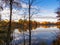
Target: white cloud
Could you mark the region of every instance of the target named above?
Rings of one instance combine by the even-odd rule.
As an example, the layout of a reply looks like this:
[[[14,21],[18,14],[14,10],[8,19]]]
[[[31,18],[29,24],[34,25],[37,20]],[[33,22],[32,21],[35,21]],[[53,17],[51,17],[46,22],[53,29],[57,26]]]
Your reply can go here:
[[[2,19],[9,19],[10,12],[9,8],[4,9],[1,13],[2,15]],[[13,9],[13,12],[12,19],[18,19],[22,16],[19,16],[21,11]]]
[[[24,8],[28,8],[28,5],[24,3],[21,3],[23,9]]]
[[[53,22],[57,21],[57,19],[53,19],[43,18],[37,18],[39,17],[43,17],[43,15],[39,15],[41,14],[39,13],[35,15],[33,15],[32,20],[40,21],[40,22],[44,21],[48,21]],[[17,20],[21,18],[23,18],[21,14],[23,14],[23,10],[19,10],[21,11],[13,9],[13,13],[12,20]],[[9,15],[10,11],[9,8],[7,8],[3,10],[2,13],[2,19],[9,19]],[[44,16],[45,18],[46,16],[47,14]],[[52,13],[48,14],[51,15],[51,14]],[[51,17],[49,16],[47,16],[47,17]],[[53,13],[52,15],[54,15]],[[36,18],[35,19],[35,17],[36,17]]]
[[[51,11],[51,12],[48,10],[40,9],[39,5],[38,7],[36,6],[32,6],[32,8],[35,8],[39,10],[39,12],[40,13],[34,14],[32,18],[34,18],[35,19],[31,19],[33,20],[40,21],[49,21],[53,22],[58,20],[56,19],[47,19],[43,18],[43,19],[37,17],[39,17],[43,16],[42,17],[44,16],[45,18],[46,16],[49,17],[51,16],[52,17],[56,17],[56,14],[55,13]],[[25,8],[28,8],[28,5],[24,3],[21,2],[22,7],[23,9],[20,10],[14,9],[13,10],[12,20],[17,20],[24,17],[21,16],[24,16],[20,14],[24,14],[24,9]],[[9,8],[5,8],[1,13],[2,13],[2,19],[9,19],[9,17],[10,13],[9,15],[10,11]],[[25,10],[27,13],[28,11],[29,10]],[[32,10],[32,12],[35,11],[35,10]],[[35,18],[33,17],[35,17],[37,18]],[[36,11],[37,11],[38,10],[36,10]]]
[[[57,22],[57,19],[48,19],[42,18],[44,19],[38,18],[34,18],[36,19],[32,19],[39,22],[45,21],[50,22]]]

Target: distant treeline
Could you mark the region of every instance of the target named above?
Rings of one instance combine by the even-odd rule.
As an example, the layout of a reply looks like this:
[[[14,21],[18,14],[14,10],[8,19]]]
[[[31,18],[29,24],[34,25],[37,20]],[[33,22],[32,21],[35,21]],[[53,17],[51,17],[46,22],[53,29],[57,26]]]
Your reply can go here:
[[[11,22],[12,27],[16,27],[14,28],[19,27],[25,27],[29,28],[29,21],[27,20],[23,20],[21,19],[17,22],[13,20]],[[42,22],[32,21],[30,21],[30,28],[36,26],[36,27],[42,25],[59,25],[60,23],[60,22],[45,22],[47,21]],[[0,22],[0,27],[8,27],[9,25],[9,21],[7,20],[3,20],[1,21]]]
[[[18,22],[14,21],[11,22],[11,29],[17,29],[15,28],[25,29],[23,30],[31,28],[32,30],[32,28],[36,28],[40,26],[40,22],[32,21],[30,21],[30,28],[29,25],[29,21],[28,20],[24,20],[20,19]],[[0,30],[8,30],[9,23],[10,22],[6,20],[2,20],[1,22],[0,20]]]

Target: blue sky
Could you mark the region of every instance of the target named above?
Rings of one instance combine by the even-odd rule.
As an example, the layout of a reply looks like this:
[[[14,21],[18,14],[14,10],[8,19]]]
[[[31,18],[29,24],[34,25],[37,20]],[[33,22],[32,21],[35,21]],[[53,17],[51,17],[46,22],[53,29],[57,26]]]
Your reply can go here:
[[[37,7],[40,6],[40,10],[42,11],[40,12],[40,16],[42,16],[42,17],[46,17],[47,15],[48,17],[50,16],[50,17],[56,17],[58,15],[55,13],[57,9],[59,7],[59,2],[57,0],[41,0],[41,2],[36,4]],[[50,22],[54,22],[57,21],[57,19],[52,19],[52,18],[49,19],[49,18],[42,19],[43,21],[50,21]],[[39,0],[40,1],[40,0]],[[38,19],[37,20],[38,20]]]
[[[41,3],[38,4],[38,6],[40,6],[42,10],[46,10],[46,12],[41,12],[44,13],[45,13],[47,16],[49,12],[50,14],[53,13],[55,14],[56,9],[58,8],[59,4],[57,0],[42,0]],[[52,14],[52,16],[53,16],[53,15]]]
[[[58,15],[55,13],[57,8],[59,7],[59,2],[57,0],[36,0],[33,5],[31,6],[35,8],[36,7],[39,10],[39,13],[38,13],[32,17],[34,17],[35,16],[36,18],[32,19],[32,20],[42,21],[43,20],[43,21],[50,21],[51,23],[52,21],[57,21],[57,19],[51,19],[52,18],[48,19],[48,18],[44,18],[42,19],[40,18],[38,19],[38,17],[46,17],[47,16],[47,17],[56,17]],[[14,12],[13,15],[14,17],[12,17],[16,19],[16,16],[17,16],[17,17],[19,19],[20,17],[19,16],[22,16],[20,14],[23,13],[23,10],[21,9],[19,10],[14,9]],[[8,8],[3,10],[2,12],[3,14],[8,15],[9,12],[8,12],[9,10]],[[23,8],[27,8],[29,6],[24,3],[21,3],[21,4]],[[2,18],[8,19],[8,16],[4,16]],[[24,0],[24,1],[27,1],[27,0]],[[15,12],[18,12],[18,13],[15,13]],[[14,1],[17,1],[17,0]],[[15,15],[17,15],[15,16]],[[37,16],[39,16],[37,17]],[[33,11],[33,10],[32,10]],[[37,19],[36,19],[37,18]]]

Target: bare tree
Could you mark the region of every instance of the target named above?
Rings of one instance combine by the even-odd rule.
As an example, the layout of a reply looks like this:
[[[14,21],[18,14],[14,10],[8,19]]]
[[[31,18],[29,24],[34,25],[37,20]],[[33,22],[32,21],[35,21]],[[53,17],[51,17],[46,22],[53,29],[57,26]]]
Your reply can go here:
[[[27,6],[28,4],[28,6],[24,13],[24,20],[28,18],[30,18],[28,19],[29,21],[29,45],[31,45],[31,27],[32,29],[31,24],[31,20],[32,16],[37,14],[38,12],[39,14],[39,9],[33,8],[32,5],[37,2],[34,2],[37,0],[25,0],[27,1],[22,0],[22,2],[26,3]],[[26,12],[27,10],[28,8],[28,12]],[[26,16],[28,15],[28,17]],[[35,11],[32,11],[33,10]],[[25,16],[25,14],[26,14],[26,15]],[[25,44],[24,43],[24,45],[25,45]],[[28,14],[27,14],[27,13],[28,13]]]
[[[10,36],[11,32],[11,27],[12,15],[12,7],[14,6],[21,7],[21,4],[20,3],[13,0],[2,0],[6,5],[10,5],[10,16],[9,21],[10,19],[8,28],[7,33],[8,31],[7,36],[6,45],[10,45],[9,44],[11,40]]]
[[[29,8],[28,6],[26,10],[25,8],[24,11],[22,12],[24,12],[23,16],[24,20],[23,25],[24,25],[26,19],[27,20],[29,17],[29,45],[31,45],[31,28],[32,30],[31,24],[31,20],[34,15],[38,14],[40,10],[35,8],[32,8],[33,1],[32,3],[31,1],[32,4],[28,4]],[[25,45],[25,35],[23,30],[24,41],[24,45]],[[27,10],[28,10],[28,11],[27,12]],[[32,10],[33,10],[33,11],[32,12]],[[24,27],[25,26],[23,26],[23,27]]]
[[[25,2],[27,5],[28,3],[28,9],[29,21],[29,45],[31,45],[31,19],[33,15],[39,13],[34,11],[33,13],[32,10],[33,10],[32,5],[36,0],[28,0],[28,2],[27,3]],[[24,17],[26,17],[25,15]],[[34,10],[35,10],[35,9],[34,8]],[[36,11],[37,11],[37,10],[36,9]],[[31,14],[31,12],[32,12],[32,13]]]
[[[59,2],[59,7],[58,7],[56,12],[57,16],[56,17],[58,18],[57,21],[60,22],[60,0],[56,0]]]
[[[12,0],[10,0],[10,20],[8,29],[7,40],[8,38],[7,43],[6,45],[9,45],[10,43],[10,41],[11,37],[10,39],[11,30],[11,26],[12,14]]]
[[[15,7],[16,5],[20,7],[21,7],[21,4],[13,0],[1,0],[5,2],[3,3],[6,3],[6,5],[9,4],[10,6],[10,17],[9,21],[10,19],[9,24],[7,36],[7,45],[9,45],[11,39],[10,39],[11,27],[12,14],[12,8],[13,4]],[[31,22],[30,21],[33,14],[31,16],[31,11],[32,7],[31,9],[33,3],[37,0],[27,0],[28,2],[28,9],[29,21],[29,45],[31,45]],[[24,1],[24,3],[25,3],[25,2]],[[25,19],[25,16],[24,17]]]
[[[1,20],[1,11],[3,10],[3,6],[0,0],[0,22]]]
[[[3,9],[0,5],[0,22],[1,20],[1,12]]]
[[[31,21],[30,23],[31,18],[34,13],[31,15],[31,11],[32,7],[31,9],[32,4],[37,0],[29,0],[29,9],[28,7],[29,11],[29,45],[31,45]]]

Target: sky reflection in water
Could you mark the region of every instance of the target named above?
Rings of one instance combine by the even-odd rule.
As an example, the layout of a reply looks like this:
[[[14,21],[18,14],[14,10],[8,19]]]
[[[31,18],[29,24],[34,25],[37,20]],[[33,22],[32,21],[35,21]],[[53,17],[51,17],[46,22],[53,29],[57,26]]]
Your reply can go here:
[[[52,41],[56,39],[57,39],[58,34],[60,31],[58,28],[54,27],[46,28],[41,27],[34,30],[31,30],[31,32],[32,36],[31,34],[32,40],[31,38],[32,42],[32,45],[34,45],[38,44],[38,45],[43,42],[44,43],[48,44],[46,45],[51,45]],[[17,30],[16,28],[13,33],[13,38],[12,42],[15,44],[19,44],[23,43],[23,32],[19,32],[18,28]],[[25,33],[24,31],[25,39],[26,40],[28,41],[29,37],[28,36],[29,34],[27,30]]]

